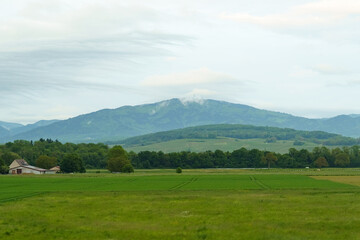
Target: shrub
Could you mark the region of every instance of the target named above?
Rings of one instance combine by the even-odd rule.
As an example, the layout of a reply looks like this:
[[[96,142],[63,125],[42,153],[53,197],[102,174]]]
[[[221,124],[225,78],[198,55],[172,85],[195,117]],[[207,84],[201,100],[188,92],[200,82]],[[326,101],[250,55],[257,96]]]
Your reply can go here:
[[[179,167],[176,169],[176,173],[182,173],[182,169],[183,168]]]
[[[298,140],[295,140],[293,144],[295,146],[301,146],[305,144],[306,143]]]
[[[132,165],[131,164],[127,164],[123,166],[122,171],[122,172],[127,173],[133,173],[134,171],[134,169]]]
[[[9,167],[5,165],[1,165],[3,166],[0,166],[0,174],[8,174],[9,172]]]

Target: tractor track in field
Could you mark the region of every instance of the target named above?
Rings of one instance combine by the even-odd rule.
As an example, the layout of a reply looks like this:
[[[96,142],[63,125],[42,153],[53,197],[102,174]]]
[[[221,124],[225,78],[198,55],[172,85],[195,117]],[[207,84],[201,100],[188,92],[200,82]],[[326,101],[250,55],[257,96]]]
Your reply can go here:
[[[265,189],[271,189],[271,188],[260,180],[256,179],[256,177],[252,176],[249,177],[251,181],[252,181],[260,187],[260,188]]]
[[[30,197],[36,196],[47,193],[48,192],[37,192],[29,194],[15,196],[13,197],[8,198],[0,199],[0,204],[3,203],[13,201],[19,200]]]
[[[130,179],[126,181],[127,183],[137,181],[137,179],[135,177],[134,179]]]
[[[198,177],[194,177],[192,178],[188,181],[180,183],[181,184],[175,185],[176,186],[170,188],[169,190],[176,190],[181,188],[198,180]]]

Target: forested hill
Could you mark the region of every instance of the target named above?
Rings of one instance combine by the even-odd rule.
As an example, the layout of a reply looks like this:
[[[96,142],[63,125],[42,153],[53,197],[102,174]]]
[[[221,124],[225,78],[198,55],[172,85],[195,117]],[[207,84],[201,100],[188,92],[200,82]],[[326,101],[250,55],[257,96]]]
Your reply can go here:
[[[156,103],[134,106],[126,106],[115,109],[104,109],[99,111],[52,123],[47,122],[46,126],[36,126],[31,129],[27,129],[21,128],[21,132],[13,131],[8,136],[0,134],[0,142],[6,142],[19,139],[30,140],[37,140],[41,138],[57,139],[62,142],[99,142],[119,140],[131,137],[152,133],[189,127],[213,124],[248,124],[258,126],[268,126],[310,131],[316,130],[340,134],[345,136],[356,137],[360,137],[360,117],[357,115],[343,115],[332,118],[324,119],[310,119],[302,117],[297,117],[289,114],[263,110],[245,105],[213,100],[189,101],[184,102],[178,99],[172,99]]]
[[[221,137],[224,137],[240,139],[251,139],[260,138],[266,141],[271,142],[279,140],[291,140],[298,141],[300,145],[302,140],[304,141],[327,145],[352,145],[359,144],[359,139],[356,139],[335,134],[319,131],[303,131],[285,128],[267,127],[263,127],[247,125],[231,124],[222,124],[220,125],[209,125],[193,127],[149,134],[130,138],[119,142],[108,142],[111,144],[121,143],[125,147],[129,147],[142,145],[146,145],[180,139],[213,139]]]

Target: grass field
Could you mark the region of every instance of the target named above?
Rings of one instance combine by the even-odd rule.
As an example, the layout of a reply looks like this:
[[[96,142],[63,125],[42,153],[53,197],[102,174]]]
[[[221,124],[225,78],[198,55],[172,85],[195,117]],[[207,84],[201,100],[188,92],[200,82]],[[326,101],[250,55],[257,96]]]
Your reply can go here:
[[[329,181],[344,183],[360,187],[360,176],[313,176],[314,179],[325,180],[331,180]]]
[[[322,145],[311,142],[305,142],[305,144],[301,146],[293,146],[294,141],[285,141],[279,140],[273,143],[266,143],[264,139],[245,139],[223,138],[218,138],[216,139],[188,139],[174,140],[142,146],[125,147],[127,151],[132,151],[137,152],[149,150],[150,151],[162,151],[166,153],[171,152],[187,151],[196,152],[203,152],[209,150],[214,151],[218,149],[224,151],[232,151],[244,147],[248,149],[252,149],[267,150],[280,153],[287,153],[290,148],[304,149],[311,150],[315,147]]]
[[[330,181],[334,175],[342,175],[342,179],[352,178],[351,184],[360,180],[359,169],[325,169],[321,171],[314,171],[310,169],[273,169],[269,170],[261,169],[254,170],[234,169],[208,169],[204,170],[184,170],[183,174],[175,174],[173,170],[146,170],[138,171],[134,174],[89,174],[26,176],[0,176],[0,239],[360,239],[360,187],[346,184],[347,180]],[[326,177],[330,179],[314,179]]]

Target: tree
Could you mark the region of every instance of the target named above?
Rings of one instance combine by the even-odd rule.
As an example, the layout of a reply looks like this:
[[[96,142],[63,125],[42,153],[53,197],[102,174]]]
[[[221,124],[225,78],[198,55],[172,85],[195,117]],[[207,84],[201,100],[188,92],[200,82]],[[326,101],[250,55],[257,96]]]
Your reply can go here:
[[[314,161],[314,165],[319,168],[326,167],[330,166],[329,165],[327,161],[324,157],[319,157]]]
[[[60,167],[61,171],[65,173],[69,173],[76,172],[84,173],[86,171],[84,166],[83,161],[78,155],[74,153],[69,153],[71,154],[66,154],[61,162]]]
[[[271,163],[275,163],[278,159],[274,153],[270,152],[266,153],[262,160],[265,163],[267,163],[268,167],[269,170],[270,168]]]
[[[9,172],[9,168],[5,163],[1,157],[0,155],[0,174],[8,174]]]
[[[227,158],[224,152],[220,150],[216,150],[214,153],[214,163],[215,167],[224,167],[226,163],[227,159]]]
[[[17,159],[21,159],[21,158],[17,153],[11,152],[6,152],[1,155],[3,156],[1,156],[4,161],[6,165],[10,165],[13,161],[13,160]]]
[[[128,165],[132,166],[130,160],[129,160],[125,151],[121,146],[115,146],[109,150],[108,157],[107,167],[110,172],[125,172],[123,171],[129,169],[129,167],[124,168],[127,164]]]
[[[36,161],[36,166],[41,168],[48,169],[49,169],[57,165],[57,161],[55,157],[50,157],[45,155],[40,155]]]
[[[349,165],[350,163],[350,158],[348,154],[344,153],[340,153],[335,156],[335,162],[334,162],[336,166],[341,167],[345,167]]]
[[[182,173],[182,171],[181,167],[177,167],[176,172],[177,173]]]

